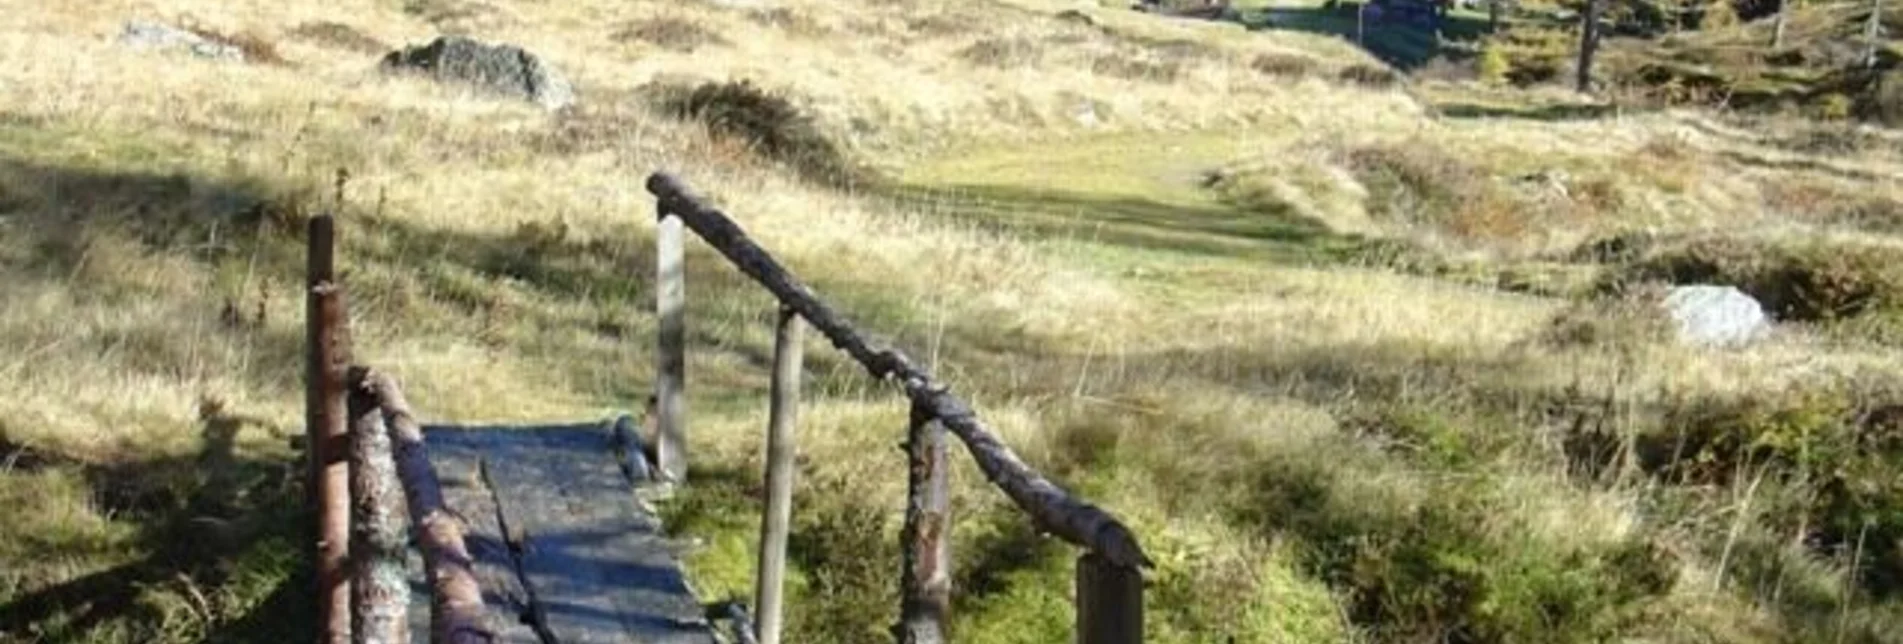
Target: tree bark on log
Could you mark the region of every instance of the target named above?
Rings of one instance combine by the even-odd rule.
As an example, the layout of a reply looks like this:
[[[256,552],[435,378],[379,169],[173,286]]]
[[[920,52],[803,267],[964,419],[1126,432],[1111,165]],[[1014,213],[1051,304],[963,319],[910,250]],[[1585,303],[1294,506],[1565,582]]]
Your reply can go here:
[[[353,387],[348,400],[351,431],[350,484],[353,512],[351,551],[355,568],[352,584],[352,641],[356,644],[405,644],[409,641],[407,625],[408,590],[404,564],[406,539],[403,525],[399,517],[399,486],[391,452],[390,437],[374,398],[360,387]],[[362,368],[352,368],[354,383],[361,376]]]
[[[432,642],[442,644],[484,644],[495,641],[495,633],[486,622],[483,600],[473,568],[473,558],[465,543],[463,526],[445,504],[438,479],[429,461],[421,428],[394,378],[376,371],[368,371],[361,379],[363,389],[374,398],[393,439],[395,468],[402,485],[410,517],[424,561],[426,577],[431,587]]]
[[[930,375],[897,350],[876,349],[843,318],[757,244],[723,212],[711,206],[679,180],[666,173],[654,173],[647,181],[647,189],[658,199],[660,208],[678,217],[690,229],[778,299],[781,304],[798,312],[837,348],[847,353],[875,378],[898,380],[913,403],[922,406],[963,442],[985,476],[1046,531],[1076,545],[1096,551],[1118,565],[1143,569],[1153,566],[1129,529],[1107,512],[1062,490],[1027,466],[984,425],[966,403],[935,382]]]

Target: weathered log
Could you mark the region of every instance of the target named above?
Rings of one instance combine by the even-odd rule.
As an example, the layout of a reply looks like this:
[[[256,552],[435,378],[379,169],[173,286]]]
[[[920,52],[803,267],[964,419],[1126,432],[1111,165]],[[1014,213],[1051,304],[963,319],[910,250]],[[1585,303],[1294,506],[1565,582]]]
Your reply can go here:
[[[763,511],[756,576],[755,605],[758,615],[754,635],[762,644],[779,644],[781,640],[783,603],[783,584],[795,478],[796,456],[795,432],[803,359],[804,323],[793,310],[782,308],[777,324],[767,438],[765,483],[768,495]]]
[[[464,540],[463,526],[445,504],[439,481],[429,461],[421,428],[393,377],[376,371],[369,371],[361,377],[362,387],[375,399],[394,442],[394,460],[432,592],[432,641],[441,644],[475,644],[495,641],[495,633],[484,619],[485,609],[473,566],[473,559]]]
[[[922,406],[914,405],[908,433],[908,497],[901,537],[902,561],[900,622],[894,627],[896,638],[902,644],[937,644],[945,641],[945,623],[949,620],[951,583],[949,461],[944,427]]]
[[[1064,491],[1028,467],[977,418],[968,405],[933,380],[931,376],[898,351],[876,348],[809,288],[756,243],[724,213],[711,206],[679,180],[666,173],[654,173],[646,182],[647,189],[658,199],[660,209],[673,214],[742,271],[774,295],[781,304],[796,311],[833,344],[867,369],[874,378],[898,380],[913,403],[923,405],[964,443],[986,477],[1046,531],[1076,545],[1098,552],[1117,564],[1135,568],[1152,566],[1131,531],[1107,512]]]
[[[307,239],[306,342],[306,432],[308,501],[315,514],[315,560],[317,588],[318,642],[340,644],[351,639],[351,593],[348,567],[350,530],[350,507],[347,452],[348,432],[345,378],[350,356],[346,306],[342,290],[334,282],[334,221],[330,215],[319,215],[309,221]]]
[[[408,592],[405,567],[406,543],[404,526],[399,517],[399,486],[391,452],[391,440],[375,398],[361,387],[353,387],[348,398],[351,431],[350,468],[350,488],[353,511],[351,553],[354,563],[351,612],[354,644],[408,644],[407,621]],[[351,382],[358,383],[364,369],[351,368]]]

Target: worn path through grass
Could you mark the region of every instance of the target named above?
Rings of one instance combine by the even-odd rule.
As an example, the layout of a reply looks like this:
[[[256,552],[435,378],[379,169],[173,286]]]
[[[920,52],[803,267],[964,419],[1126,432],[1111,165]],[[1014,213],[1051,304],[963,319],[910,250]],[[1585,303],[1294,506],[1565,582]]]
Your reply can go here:
[[[911,207],[939,213],[983,228],[1009,233],[1092,265],[1129,272],[1191,265],[1243,267],[1267,262],[1285,265],[1327,261],[1355,247],[1361,240],[1332,232],[1322,223],[1289,211],[1254,209],[1228,200],[1208,183],[1211,173],[1234,161],[1270,147],[1276,135],[1250,132],[1213,131],[1188,133],[1119,133],[1043,145],[991,145],[965,147],[903,170],[890,195]]]

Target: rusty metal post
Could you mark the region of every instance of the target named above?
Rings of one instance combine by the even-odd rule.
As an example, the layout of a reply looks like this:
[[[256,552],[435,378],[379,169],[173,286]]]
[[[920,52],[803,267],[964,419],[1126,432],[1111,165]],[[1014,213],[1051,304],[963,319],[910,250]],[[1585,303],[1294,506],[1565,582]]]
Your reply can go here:
[[[686,448],[685,345],[684,223],[680,217],[670,215],[663,203],[658,210],[656,292],[658,321],[656,394],[657,398],[656,436],[658,469],[663,479],[671,484],[684,483],[688,467],[688,452]]]
[[[399,644],[408,642],[408,589],[405,566],[407,538],[400,507],[402,491],[395,468],[391,438],[375,393],[367,386],[368,369],[357,367],[350,369],[348,404],[351,432],[350,467],[349,481],[353,510],[351,550],[353,569],[351,612],[354,644]]]
[[[1143,640],[1143,582],[1140,572],[1136,569],[1119,565],[1096,553],[1087,552],[1076,561],[1076,644],[1140,644]]]
[[[950,535],[949,462],[945,427],[924,406],[914,404],[907,447],[908,461],[908,497],[901,539],[903,554],[901,620],[894,630],[900,644],[937,644],[945,641],[944,626],[948,620],[951,578]]]
[[[306,397],[308,473],[307,488],[316,517],[315,563],[317,568],[319,643],[334,644],[348,642],[351,635],[350,588],[348,565],[350,510],[347,452],[348,433],[345,381],[350,355],[344,292],[335,282],[334,251],[335,231],[332,215],[319,215],[309,222],[307,241],[307,308]]]
[[[782,306],[776,333],[767,439],[765,480],[767,495],[763,516],[756,575],[755,608],[757,615],[755,638],[762,644],[780,644],[782,630],[783,582],[793,496],[796,445],[794,438],[802,368],[804,322],[795,311]]]

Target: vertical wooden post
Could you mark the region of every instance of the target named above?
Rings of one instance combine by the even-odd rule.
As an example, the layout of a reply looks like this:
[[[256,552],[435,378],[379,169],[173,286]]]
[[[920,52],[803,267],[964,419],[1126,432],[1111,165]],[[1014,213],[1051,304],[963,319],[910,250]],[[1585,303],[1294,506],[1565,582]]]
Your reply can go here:
[[[1599,43],[1600,11],[1604,0],[1586,0],[1582,16],[1582,30],[1576,69],[1576,91],[1580,93],[1591,93],[1592,67],[1597,47]]]
[[[351,553],[354,565],[351,612],[354,644],[408,644],[408,602],[405,564],[407,537],[398,505],[402,495],[392,452],[392,441],[376,396],[366,385],[367,370],[356,366],[349,371],[348,413],[350,418],[351,438],[349,483],[352,509]]]
[[[784,568],[795,478],[795,431],[803,358],[804,320],[791,308],[781,307],[776,334],[767,441],[765,482],[767,497],[763,515],[757,568],[754,606],[757,613],[754,636],[762,644],[777,644],[781,641]]]
[[[1359,46],[1365,46],[1365,15],[1368,4],[1368,0],[1361,0],[1357,6],[1356,43]]]
[[[908,499],[901,537],[903,554],[901,620],[894,631],[901,644],[936,644],[945,641],[944,624],[949,618],[949,600],[951,579],[950,536],[949,463],[945,428],[926,408],[914,404],[908,439]]]
[[[1871,0],[1871,13],[1866,26],[1864,61],[1866,68],[1874,69],[1877,65],[1881,28],[1882,0]]]
[[[1087,552],[1076,561],[1076,644],[1140,644],[1143,640],[1143,583],[1139,570],[1120,566],[1092,552]]]
[[[685,326],[684,223],[679,217],[668,214],[665,204],[660,206],[657,236],[657,315],[659,321],[657,363],[657,465],[663,478],[670,483],[684,483],[688,462],[686,445],[685,370]]]
[[[330,644],[346,643],[351,636],[350,589],[347,567],[349,536],[348,466],[345,447],[348,440],[345,374],[350,359],[344,294],[334,279],[334,221],[331,215],[319,215],[309,222],[307,240],[307,290],[306,405],[308,465],[307,489],[316,519],[315,562],[317,570],[319,642]]]

